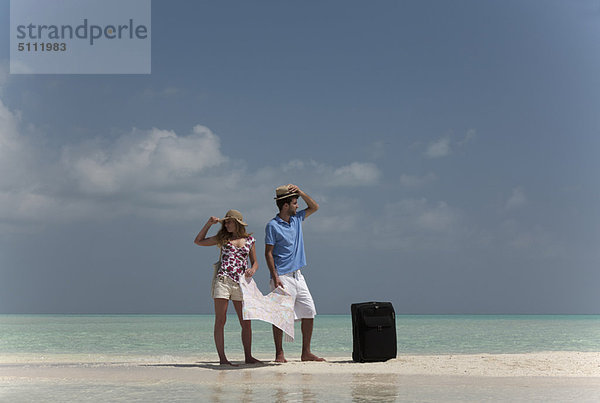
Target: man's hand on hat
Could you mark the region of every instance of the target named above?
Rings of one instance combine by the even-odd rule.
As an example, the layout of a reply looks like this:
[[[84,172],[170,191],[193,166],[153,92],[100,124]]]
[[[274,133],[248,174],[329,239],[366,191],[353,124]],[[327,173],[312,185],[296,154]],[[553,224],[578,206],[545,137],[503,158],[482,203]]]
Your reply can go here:
[[[301,194],[303,193],[298,186],[292,184],[288,184],[288,189],[290,192],[291,193],[296,193]]]

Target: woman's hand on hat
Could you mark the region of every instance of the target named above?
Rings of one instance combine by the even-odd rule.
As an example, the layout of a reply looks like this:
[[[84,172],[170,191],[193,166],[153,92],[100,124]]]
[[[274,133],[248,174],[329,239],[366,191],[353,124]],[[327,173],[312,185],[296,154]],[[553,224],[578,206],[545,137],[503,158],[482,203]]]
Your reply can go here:
[[[215,224],[221,221],[220,220],[218,217],[212,216],[208,219],[208,223],[211,225]]]

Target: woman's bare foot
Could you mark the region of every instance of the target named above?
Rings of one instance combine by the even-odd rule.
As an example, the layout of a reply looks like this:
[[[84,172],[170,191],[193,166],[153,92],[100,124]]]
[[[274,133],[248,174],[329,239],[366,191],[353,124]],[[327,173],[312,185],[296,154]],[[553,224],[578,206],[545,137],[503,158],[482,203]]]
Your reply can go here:
[[[223,360],[225,361],[220,361],[220,365],[227,365],[235,367],[239,366],[238,364],[234,364],[227,360]]]
[[[306,353],[308,354],[303,354],[301,357],[301,361],[316,361],[321,362],[326,361],[325,359],[317,356],[311,353]]]

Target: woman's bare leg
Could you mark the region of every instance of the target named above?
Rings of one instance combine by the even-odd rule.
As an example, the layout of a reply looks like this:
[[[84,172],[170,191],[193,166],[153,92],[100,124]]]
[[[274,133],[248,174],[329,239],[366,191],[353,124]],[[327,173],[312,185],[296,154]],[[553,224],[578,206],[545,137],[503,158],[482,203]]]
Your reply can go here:
[[[215,307],[214,339],[216,347],[221,365],[235,365],[228,361],[225,354],[224,343],[224,328],[226,321],[227,317],[228,299],[216,298],[214,299]]]
[[[245,363],[260,363],[260,361],[252,356],[251,351],[252,337],[251,320],[243,320],[242,307],[242,301],[233,301],[234,307],[238,316],[242,330],[241,335],[245,356]]]

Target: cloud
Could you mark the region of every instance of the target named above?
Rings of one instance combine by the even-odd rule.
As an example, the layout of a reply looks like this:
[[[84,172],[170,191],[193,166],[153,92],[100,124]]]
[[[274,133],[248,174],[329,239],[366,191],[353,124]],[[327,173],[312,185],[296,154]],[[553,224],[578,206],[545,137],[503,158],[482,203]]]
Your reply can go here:
[[[498,233],[499,235],[500,245],[509,250],[511,254],[520,253],[534,259],[539,259],[558,258],[567,256],[564,245],[554,234],[538,224],[527,226],[513,219],[509,219],[501,223]]]
[[[386,143],[382,141],[376,141],[367,147],[366,147],[365,151],[368,156],[372,159],[376,160],[380,159],[384,157],[386,153],[386,147],[390,146]]]
[[[54,203],[51,196],[44,195],[43,189],[46,185],[46,178],[50,170],[48,168],[40,150],[33,145],[34,143],[21,133],[22,123],[20,114],[9,110],[0,99],[0,229],[3,233],[8,227],[11,231],[21,232],[21,226],[28,226],[33,222],[43,217],[47,206]]]
[[[18,114],[9,110],[0,102],[0,188],[0,222],[4,229],[10,224],[11,232],[18,231],[19,225],[80,220],[100,220],[111,217],[134,216],[157,220],[177,221],[203,218],[208,215],[222,214],[229,208],[240,209],[263,225],[265,220],[273,215],[274,205],[272,195],[276,186],[292,182],[307,189],[321,200],[326,200],[333,188],[370,186],[378,183],[381,173],[376,164],[357,161],[339,166],[335,166],[320,162],[295,160],[279,166],[266,165],[250,170],[243,159],[229,157],[222,152],[220,138],[207,127],[197,124],[189,134],[182,135],[170,130],[155,128],[146,130],[134,129],[116,138],[97,138],[74,144],[66,144],[59,150],[43,150],[40,142],[30,141]],[[328,217],[331,224],[336,221],[337,217]],[[324,224],[323,231],[327,231],[328,225]]]
[[[375,224],[373,231],[377,247],[383,248],[420,250],[430,248],[442,249],[450,246],[456,238],[462,234],[464,229],[461,225],[461,215],[458,210],[451,207],[444,201],[433,203],[424,198],[419,199],[405,199],[392,203],[388,203],[383,208],[381,217]]]
[[[152,88],[148,88],[141,92],[140,97],[145,100],[149,101],[157,99],[167,98],[175,96],[180,94],[184,91],[179,88],[171,86],[164,87],[166,88],[158,90]]]
[[[439,139],[434,142],[429,144],[426,150],[425,155],[430,158],[440,158],[451,154],[451,150],[450,139],[449,137],[444,137]]]
[[[413,205],[414,201],[410,202],[408,211],[417,212],[413,219],[414,224],[416,224],[416,228],[423,231],[439,233],[445,232],[451,229],[457,222],[457,216],[450,208],[447,203],[441,201],[432,207],[426,206],[426,200],[422,199],[415,205]]]
[[[333,179],[332,184],[335,184],[339,186],[361,186],[370,185],[376,183],[380,176],[380,172],[376,165],[371,163],[366,163],[354,162],[350,164],[333,170]]]
[[[504,205],[507,210],[515,209],[523,206],[527,204],[527,198],[524,191],[521,187],[517,187],[512,190],[511,195]]]
[[[253,225],[261,225],[274,214],[275,206],[272,198],[275,187],[287,183],[297,183],[322,203],[336,203],[341,189],[378,185],[382,174],[376,163],[353,161],[338,166],[316,161],[293,160],[285,164],[273,166],[266,163],[250,170],[245,160],[223,154],[220,137],[205,126],[197,125],[186,135],[161,128],[133,129],[116,137],[102,136],[52,149],[44,148],[44,134],[22,120],[20,114],[7,108],[0,99],[0,213],[0,225],[5,233],[21,232],[34,226],[60,222],[100,220],[129,216],[168,222],[196,220],[210,215],[221,214],[230,208],[237,208],[245,213]],[[323,221],[314,228],[321,233],[336,232],[343,221],[343,228],[357,228],[357,222],[343,217],[350,210],[338,210],[321,214]],[[0,70],[0,83],[4,79]],[[348,198],[344,196],[344,201],[348,206]]]
[[[337,168],[329,165],[312,160],[308,161],[298,160],[293,160],[281,166],[281,171],[291,175],[316,182],[318,181],[324,185],[336,187],[346,187],[369,186],[378,183],[382,173],[374,163],[354,162]]]
[[[465,135],[458,143],[459,146],[463,146],[469,143],[475,139],[476,137],[476,130],[474,129],[469,129],[466,133]]]
[[[403,174],[400,175],[399,182],[402,186],[407,187],[418,187],[423,186],[436,180],[437,180],[437,176],[433,173],[429,173],[429,174],[422,176]]]
[[[94,142],[77,147],[66,147],[61,162],[62,167],[76,186],[75,192],[84,200],[92,199],[109,206],[109,201],[117,201],[119,208],[112,208],[110,212],[123,214],[127,213],[171,220],[180,220],[209,214],[217,214],[225,205],[242,210],[247,214],[258,216],[263,219],[272,215],[273,205],[271,197],[276,186],[290,182],[309,187],[311,192],[330,191],[331,187],[346,187],[367,186],[375,183],[381,174],[375,164],[354,162],[340,167],[336,167],[314,161],[293,160],[280,166],[266,166],[250,171],[243,160],[230,158],[221,152],[219,137],[206,127],[198,125],[189,136],[180,136],[171,131],[155,129],[147,131],[136,130],[121,137],[112,144],[98,144]]]
[[[424,155],[431,159],[445,157],[452,154],[454,149],[458,147],[462,147],[473,141],[476,137],[476,129],[469,129],[465,134],[462,139],[456,141],[452,140],[451,136],[449,135],[442,137],[431,143],[427,147]]]
[[[14,74],[35,74],[35,71],[31,63],[27,63],[23,61],[19,60],[12,59],[10,62],[10,71]]]
[[[382,207],[380,216],[370,226],[367,217],[355,224],[356,228],[370,228],[370,235],[365,237],[373,240],[368,245],[377,249],[400,251],[405,254],[422,251],[468,251],[468,253],[481,253],[493,256],[517,256],[537,260],[561,258],[569,256],[565,243],[558,235],[542,225],[534,223],[527,225],[513,219],[482,224],[480,219],[469,215],[443,201],[432,202],[424,198],[409,198],[386,204]]]
[[[360,232],[364,229],[363,223],[364,215],[355,213],[362,210],[360,201],[354,198],[333,196],[329,196],[317,197],[317,201],[319,202],[321,207],[318,213],[318,219],[312,220],[310,226],[305,227],[305,231],[308,231],[325,236],[328,242],[333,242],[339,245],[347,245],[348,239],[345,237],[336,236],[332,237],[331,234],[348,234]]]
[[[0,190],[8,190],[27,182],[31,170],[29,164],[32,157],[31,152],[31,148],[27,139],[20,134],[19,129],[21,122],[20,115],[11,111],[0,101]]]
[[[62,160],[63,167],[76,182],[83,193],[92,194],[110,194],[126,190],[164,186],[195,175],[208,168],[217,166],[226,161],[226,157],[220,153],[220,139],[206,127],[198,125],[194,127],[193,132],[187,136],[179,136],[172,131],[155,129],[147,131],[135,130],[121,137],[113,144],[102,146],[87,144],[77,147],[66,147],[63,153]]]
[[[2,159],[0,161],[3,161],[16,151],[19,147],[18,135],[18,119],[17,115],[11,112],[0,100],[0,151]]]
[[[8,79],[8,68],[6,62],[2,61],[0,61],[0,96],[2,93],[2,91]]]

